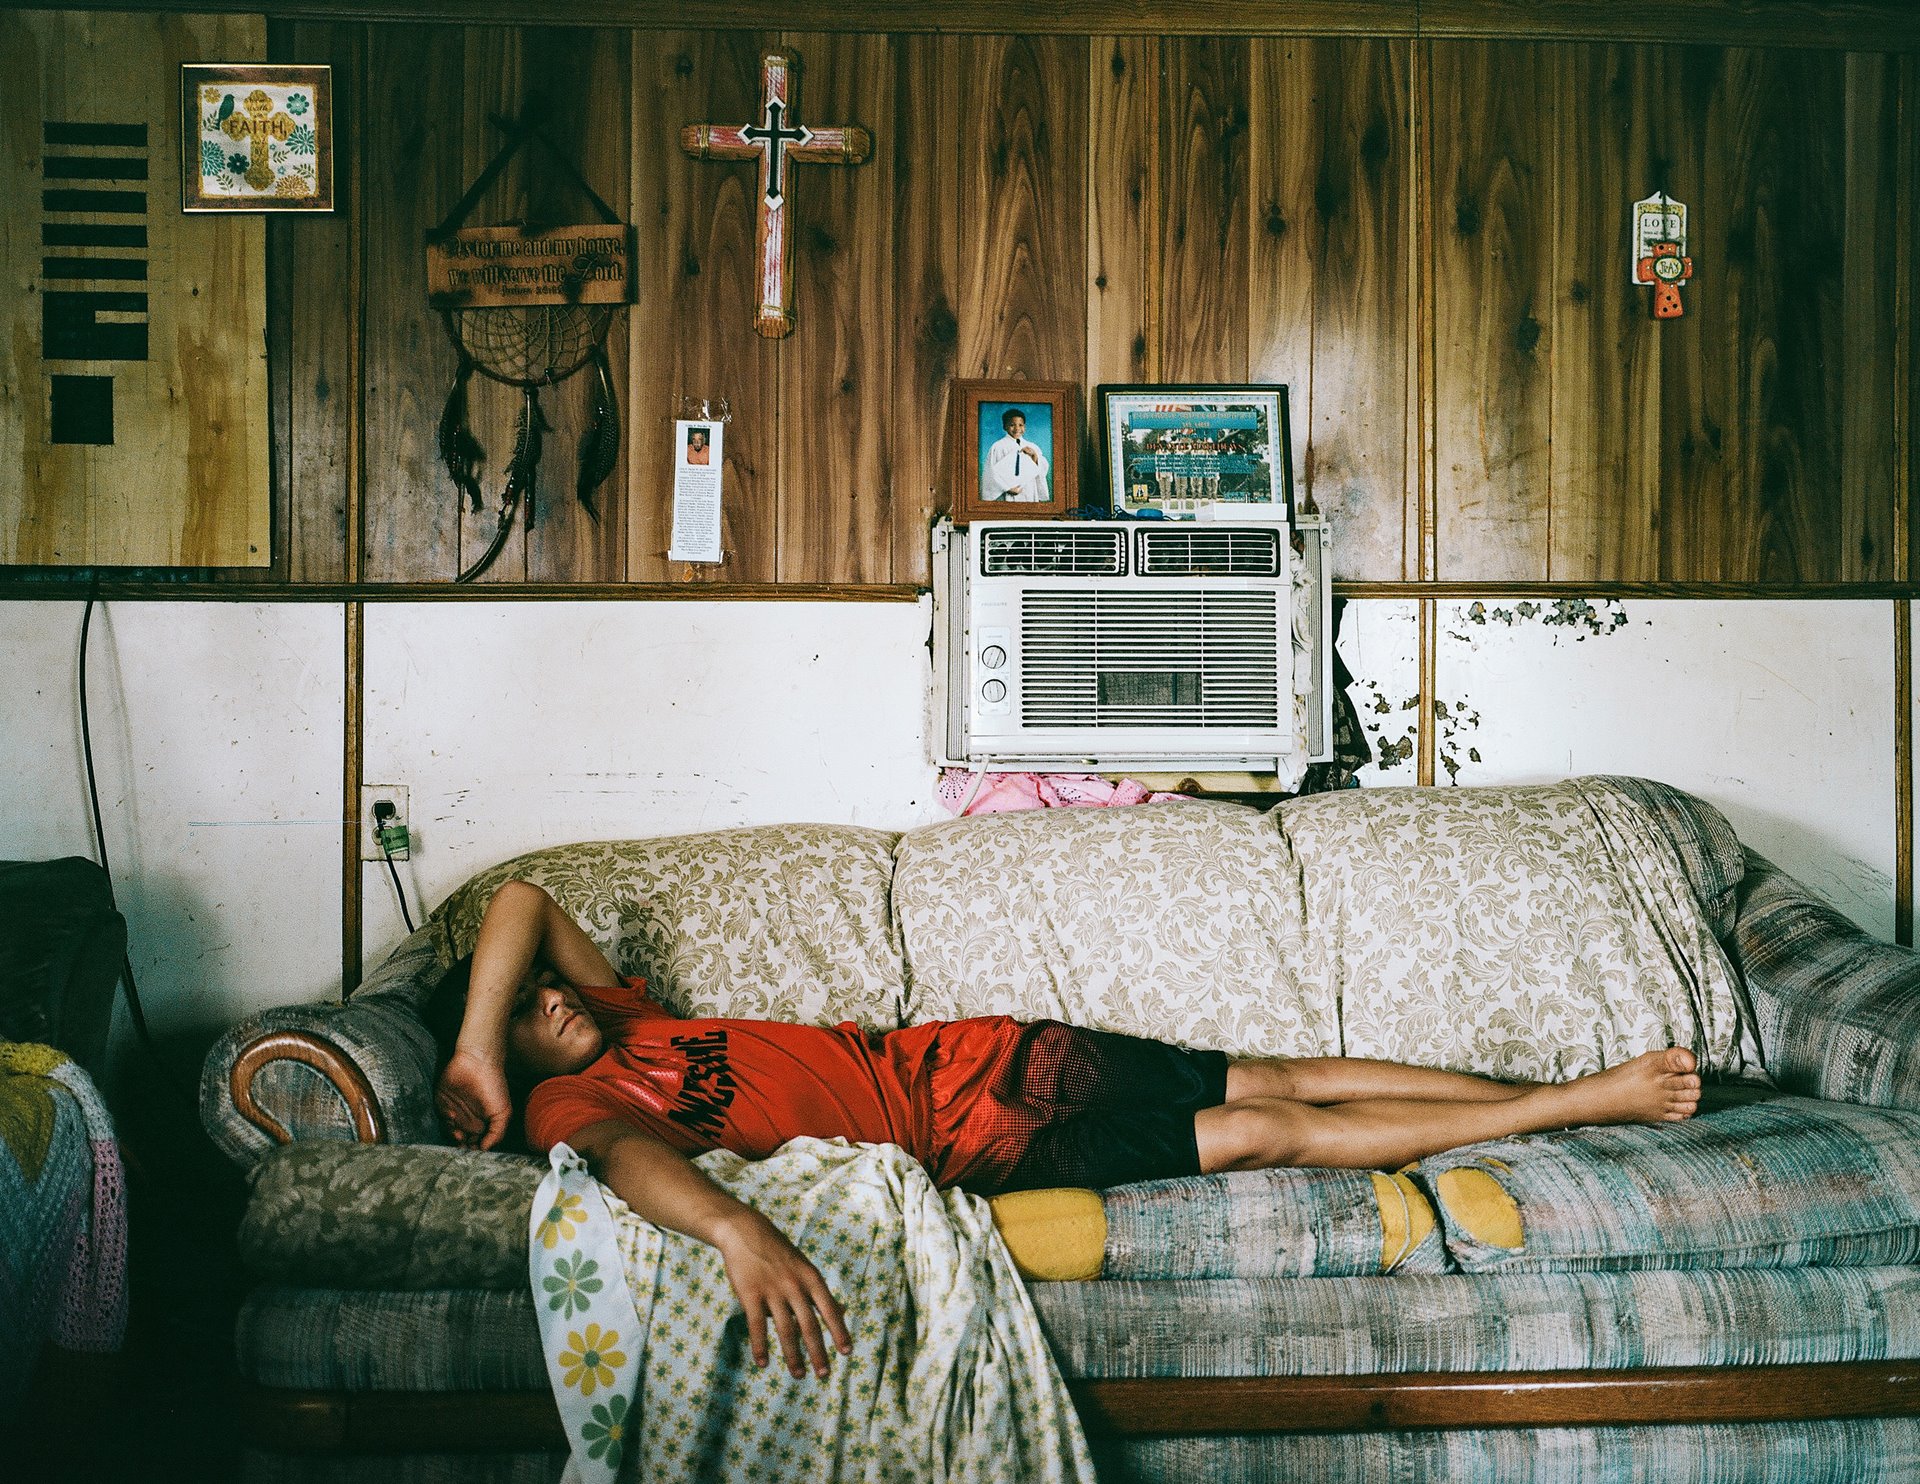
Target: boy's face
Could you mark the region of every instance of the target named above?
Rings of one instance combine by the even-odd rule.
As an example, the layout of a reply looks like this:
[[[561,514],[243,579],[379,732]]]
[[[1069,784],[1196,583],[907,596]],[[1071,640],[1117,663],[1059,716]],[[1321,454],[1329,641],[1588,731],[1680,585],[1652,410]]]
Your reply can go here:
[[[550,972],[532,977],[518,992],[508,1026],[508,1054],[518,1065],[542,1078],[580,1071],[597,1058],[605,1046],[601,1030],[572,987],[558,981]]]
[[[1016,412],[1008,416],[1005,423],[1007,433],[1016,440],[1024,437],[1026,422],[1024,415]]]

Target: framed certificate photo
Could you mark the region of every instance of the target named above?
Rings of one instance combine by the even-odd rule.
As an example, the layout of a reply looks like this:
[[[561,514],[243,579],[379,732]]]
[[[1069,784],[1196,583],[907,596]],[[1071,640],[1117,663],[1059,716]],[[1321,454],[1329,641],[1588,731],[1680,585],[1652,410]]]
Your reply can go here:
[[[1113,509],[1116,515],[1154,514],[1175,519],[1193,519],[1203,507],[1222,505],[1275,511],[1293,519],[1292,472],[1287,388],[1283,385],[1209,385],[1163,386],[1109,385],[1098,388]]]
[[[1024,519],[1055,518],[1074,510],[1079,449],[1077,385],[1066,382],[960,380],[953,383],[951,399],[951,517],[957,525],[988,518]]]

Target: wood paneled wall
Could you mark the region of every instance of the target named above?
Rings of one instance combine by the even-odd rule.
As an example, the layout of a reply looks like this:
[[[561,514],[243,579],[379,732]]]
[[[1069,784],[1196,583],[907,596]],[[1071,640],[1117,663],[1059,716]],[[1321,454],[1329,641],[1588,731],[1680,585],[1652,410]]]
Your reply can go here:
[[[491,536],[515,403],[496,387],[474,395],[489,508],[463,513],[433,447],[455,356],[425,300],[422,239],[498,146],[491,118],[545,97],[548,131],[639,230],[639,301],[614,331],[627,457],[592,522],[571,498],[585,377],[547,394],[548,450],[534,521],[483,582],[924,583],[929,514],[943,503],[947,385],[953,377],[1069,378],[1087,387],[1082,488],[1101,489],[1092,391],[1101,381],[1278,380],[1291,385],[1298,486],[1336,521],[1337,575],[1353,581],[1904,582],[1914,394],[1915,69],[1912,56],[1705,46],[1391,38],[968,36],[496,28],[343,23],[278,26],[275,55],[335,66],[351,209],[330,220],[272,224],[278,571],[296,582],[448,580]],[[803,56],[802,120],[865,124],[877,146],[858,169],[801,168],[795,191],[797,333],[780,343],[752,334],[753,178],[750,167],[688,160],[676,143],[684,122],[747,120],[757,103],[759,53],[779,43]],[[722,565],[668,563],[669,423],[680,395],[729,399]],[[1682,320],[1655,324],[1625,261],[1629,203],[1662,185],[1692,208],[1694,273]],[[473,221],[506,222],[567,195],[538,163],[506,174]]]

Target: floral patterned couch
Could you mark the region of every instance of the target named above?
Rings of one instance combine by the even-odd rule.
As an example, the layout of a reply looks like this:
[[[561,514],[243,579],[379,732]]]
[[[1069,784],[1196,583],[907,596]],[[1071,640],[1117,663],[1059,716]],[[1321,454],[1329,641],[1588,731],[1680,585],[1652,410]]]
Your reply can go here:
[[[1197,803],[962,819],[904,833],[801,825],[563,847],[505,862],[466,882],[343,1004],[265,1011],[234,1028],[207,1057],[201,1093],[207,1129],[255,1181],[241,1246],[262,1279],[238,1320],[255,1479],[552,1480],[563,1459],[525,1278],[525,1213],[540,1166],[447,1147],[431,1115],[432,1044],[416,1008],[503,879],[540,881],[610,953],[680,1011],[891,1025],[972,1013],[1048,1016],[1244,1053],[1377,1055],[1514,1077],[1566,1077],[1678,1035],[1742,1079],[1686,1126],[1573,1131],[1460,1149],[1402,1172],[1274,1171],[1162,1182],[1005,1207],[1002,1220],[1107,1478],[1126,1480],[1621,1479],[1898,1481],[1920,1474],[1920,954],[1872,940],[1739,843],[1714,809],[1664,786],[1624,778],[1520,789],[1353,791],[1294,801],[1269,814]],[[1666,999],[1647,993],[1645,963],[1664,953],[1697,967]]]

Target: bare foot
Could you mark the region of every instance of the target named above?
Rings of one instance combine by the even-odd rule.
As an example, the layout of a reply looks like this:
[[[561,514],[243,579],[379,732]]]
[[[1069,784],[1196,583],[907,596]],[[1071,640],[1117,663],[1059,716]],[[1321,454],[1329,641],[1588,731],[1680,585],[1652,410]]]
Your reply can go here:
[[[1701,1080],[1695,1072],[1696,1061],[1689,1050],[1676,1047],[1644,1053],[1623,1064],[1578,1079],[1548,1091],[1554,1093],[1566,1126],[1674,1121],[1689,1119],[1698,1110],[1701,1094]]]

